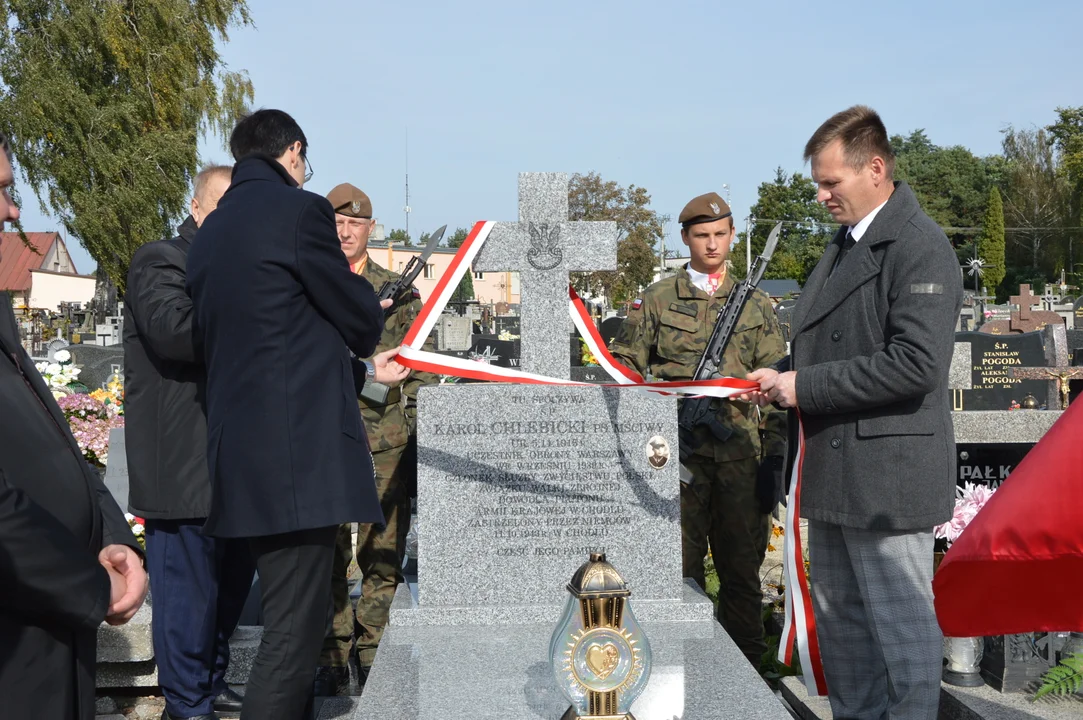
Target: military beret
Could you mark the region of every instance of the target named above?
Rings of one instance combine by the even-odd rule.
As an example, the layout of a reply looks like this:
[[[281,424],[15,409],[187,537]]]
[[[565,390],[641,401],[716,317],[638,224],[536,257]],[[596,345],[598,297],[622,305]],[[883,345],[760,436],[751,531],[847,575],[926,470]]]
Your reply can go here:
[[[731,208],[715,191],[699,196],[690,201],[680,213],[679,221],[684,228],[692,225],[717,221],[732,215]]]
[[[337,214],[358,218],[371,219],[373,214],[371,201],[365,193],[351,184],[344,183],[334,187],[326,197]]]

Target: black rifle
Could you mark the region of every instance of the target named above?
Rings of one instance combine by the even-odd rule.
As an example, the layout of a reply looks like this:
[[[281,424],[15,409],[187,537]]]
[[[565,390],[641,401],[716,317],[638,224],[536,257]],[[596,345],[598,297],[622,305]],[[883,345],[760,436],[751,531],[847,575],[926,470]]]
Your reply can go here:
[[[425,248],[421,254],[411,258],[398,279],[385,282],[377,293],[378,300],[392,299],[396,301],[384,312],[388,315],[393,313],[400,299],[410,288],[416,278],[425,268],[426,262],[440,242],[446,229],[446,225],[441,227],[431,235]]]
[[[734,286],[719,314],[706,348],[699,362],[693,379],[699,381],[720,377],[719,369],[726,349],[735,331],[744,308],[763,275],[776,247],[782,224],[778,223],[771,231],[763,252],[754,260],[746,278]],[[707,427],[718,441],[725,442],[733,435],[733,431],[718,420],[716,399],[709,396],[689,397],[682,400],[678,416],[680,457],[691,458],[695,443],[695,429],[702,426]]]

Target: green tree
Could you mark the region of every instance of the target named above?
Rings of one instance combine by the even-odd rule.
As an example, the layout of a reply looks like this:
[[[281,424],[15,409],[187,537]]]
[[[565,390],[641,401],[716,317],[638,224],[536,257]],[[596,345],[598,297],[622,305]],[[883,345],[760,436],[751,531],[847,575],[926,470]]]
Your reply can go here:
[[[811,179],[799,173],[789,175],[780,166],[773,181],[761,183],[758,189],[758,200],[751,210],[754,220],[751,244],[753,257],[762,252],[770,231],[778,221],[786,221],[774,254],[765,274],[768,279],[794,279],[803,284],[823,253],[824,248],[836,228],[827,209],[816,201],[816,185]],[[744,278],[746,267],[745,233],[740,233],[738,241],[730,253],[732,271],[735,277]]]
[[[895,135],[890,140],[896,155],[895,178],[909,183],[923,210],[944,229],[955,246],[972,245],[975,229],[981,225],[992,187],[1000,183],[1005,169],[1005,160],[1000,156],[979,157],[963,146],[941,147],[932,143],[921,128],[907,136]]]
[[[471,300],[475,298],[473,283],[473,272],[471,268],[464,274],[452,296],[452,301],[462,301]],[[448,247],[456,249],[462,246],[466,239],[469,233],[467,229],[459,227],[445,241]]]
[[[569,218],[574,221],[616,221],[620,234],[617,250],[617,270],[572,274],[572,283],[579,292],[603,293],[613,303],[628,301],[653,280],[657,259],[655,248],[660,245],[664,237],[664,218],[649,207],[651,198],[646,189],[632,185],[622,187],[614,181],[603,180],[597,173],[592,172],[585,175],[577,174],[572,176],[569,186]]]
[[[448,238],[446,242],[448,247],[456,249],[462,246],[468,236],[469,232],[466,228],[459,227]]]
[[[1044,129],[1020,130],[1009,127],[1004,131],[1003,148],[1006,161],[1006,185],[1003,199],[1007,226],[1015,229],[1008,232],[1007,263],[1009,267],[1031,267],[1050,277],[1058,265],[1062,266],[1066,255],[1067,235],[1062,229],[1070,207],[1070,188],[1065,174],[1059,170],[1056,153],[1052,139]]]
[[[254,94],[246,74],[228,72],[217,51],[217,40],[227,40],[227,30],[250,22],[245,0],[145,0],[122,2],[103,0],[0,0],[0,77],[6,89],[0,100],[0,126],[9,133],[20,168],[46,211],[53,213],[98,263],[100,280],[123,287],[130,258],[140,245],[167,235],[181,214],[199,161],[196,141],[212,128],[225,137]]]
[[[1075,108],[1058,108],[1058,122],[1050,125],[1046,129],[1059,155],[1059,170],[1066,179],[1070,188],[1069,212],[1068,221],[1074,228],[1083,225],[1083,106]]]
[[[391,243],[407,247],[413,246],[412,240],[404,229],[393,229],[388,236],[388,241]]]
[[[987,264],[982,277],[982,284],[996,294],[1007,270],[1005,263],[1005,236],[1004,209],[999,189],[994,186],[991,190],[982,226],[982,230],[977,249],[978,257],[984,260]]]

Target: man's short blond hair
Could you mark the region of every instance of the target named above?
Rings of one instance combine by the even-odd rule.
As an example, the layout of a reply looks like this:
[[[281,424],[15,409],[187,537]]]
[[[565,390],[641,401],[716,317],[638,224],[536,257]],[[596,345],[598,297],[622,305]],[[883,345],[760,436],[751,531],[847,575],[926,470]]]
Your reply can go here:
[[[225,165],[211,164],[203,168],[196,176],[193,183],[193,191],[194,197],[198,200],[202,200],[208,183],[213,176],[224,176],[229,179],[232,174],[233,167]]]
[[[890,144],[886,129],[879,115],[872,108],[862,105],[857,105],[833,115],[819,127],[806,144],[804,152],[804,161],[809,161],[837,139],[841,141],[844,155],[849,165],[856,170],[863,168],[876,156],[880,156],[885,162],[887,178],[892,178],[895,164],[895,154]]]

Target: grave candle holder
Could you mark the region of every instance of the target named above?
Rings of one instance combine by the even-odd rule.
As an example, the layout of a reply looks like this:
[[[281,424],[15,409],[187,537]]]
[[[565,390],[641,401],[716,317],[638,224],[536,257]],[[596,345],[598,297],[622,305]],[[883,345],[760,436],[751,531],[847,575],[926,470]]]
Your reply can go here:
[[[651,653],[650,646],[627,601],[631,592],[603,553],[591,553],[589,561],[579,568],[568,585],[569,596],[560,620],[552,636],[549,649],[551,669],[559,687],[571,705],[561,720],[634,720],[629,708],[645,688],[651,669]]]

